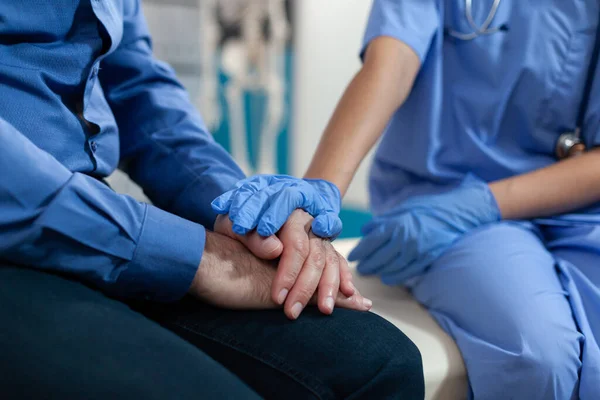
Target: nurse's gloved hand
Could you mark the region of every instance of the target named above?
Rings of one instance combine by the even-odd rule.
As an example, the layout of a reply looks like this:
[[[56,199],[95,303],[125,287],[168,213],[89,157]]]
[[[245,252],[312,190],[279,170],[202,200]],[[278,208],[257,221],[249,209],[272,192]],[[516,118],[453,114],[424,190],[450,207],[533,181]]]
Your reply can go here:
[[[216,198],[212,203],[213,210],[219,214],[229,214],[229,218],[233,224],[233,231],[242,236],[255,229],[262,236],[267,237],[277,233],[295,209],[302,209],[314,217],[312,224],[312,232],[316,235],[323,238],[334,238],[342,231],[342,223],[338,215],[341,207],[341,195],[336,186],[328,181],[316,179],[301,179],[285,175],[257,175],[238,182],[233,189]]]
[[[391,211],[375,218],[363,227],[364,237],[347,258],[351,261],[358,261],[358,272],[365,275],[379,274],[385,284],[399,284],[424,272],[427,267],[464,234],[480,226],[498,221],[502,218],[495,199],[486,183],[470,177],[463,181],[461,185],[451,191],[440,194],[414,197],[402,203]]]

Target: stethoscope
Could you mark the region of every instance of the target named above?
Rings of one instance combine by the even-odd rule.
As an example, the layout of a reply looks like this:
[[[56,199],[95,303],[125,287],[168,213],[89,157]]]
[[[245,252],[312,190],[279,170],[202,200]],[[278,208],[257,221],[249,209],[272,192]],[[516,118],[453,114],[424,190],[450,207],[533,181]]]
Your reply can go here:
[[[556,143],[555,153],[558,159],[563,159],[580,154],[586,151],[586,147],[582,135],[584,122],[594,81],[595,74],[600,52],[600,18],[597,24],[594,46],[586,78],[584,92],[578,113],[576,125],[573,130],[561,134]]]
[[[597,27],[595,42],[590,64],[587,75],[585,86],[585,90],[578,113],[576,125],[574,129],[560,135],[556,143],[555,150],[556,157],[560,160],[584,152],[586,149],[582,136],[582,129],[591,93],[594,76],[600,53],[600,20]],[[469,33],[461,32],[448,28],[445,29],[445,34],[457,39],[465,41],[469,41],[482,36],[508,30],[508,28],[504,25],[490,29],[493,20],[496,15],[501,0],[494,0],[487,17],[480,27],[474,21],[472,9],[472,0],[465,0],[465,15],[466,19],[473,31]]]
[[[474,20],[472,10],[472,0],[465,0],[465,15],[466,19],[473,30],[471,33],[465,33],[450,29],[446,29],[447,34],[457,39],[467,41],[472,40],[480,36],[487,35],[506,30],[506,26],[504,25],[494,28],[489,28],[497,12],[501,0],[494,0],[490,10],[486,19],[481,26],[477,26]]]

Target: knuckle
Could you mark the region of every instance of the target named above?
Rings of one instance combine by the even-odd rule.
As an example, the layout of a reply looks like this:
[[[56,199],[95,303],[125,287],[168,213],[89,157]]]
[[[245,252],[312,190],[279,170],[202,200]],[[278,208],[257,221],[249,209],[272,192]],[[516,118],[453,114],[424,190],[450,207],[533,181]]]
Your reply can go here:
[[[286,271],[281,275],[280,282],[286,287],[291,287],[296,281],[298,277],[300,271],[298,271],[294,269],[290,269]]]
[[[307,220],[312,220],[312,217],[305,210],[301,209],[296,209],[292,214],[296,220],[304,225],[305,224]]]
[[[298,222],[299,214],[300,209],[295,209],[290,215],[290,220],[292,220],[294,222]]]
[[[353,275],[350,273],[344,273],[342,277],[341,275],[341,279],[350,284],[352,284],[353,279]]]
[[[293,214],[297,216],[303,216],[307,214],[303,209],[298,209],[300,208],[293,210]]]
[[[337,286],[330,282],[323,283],[323,281],[319,286],[319,293],[325,293],[328,295],[336,291],[337,290]]]
[[[326,259],[325,260],[325,255],[323,251],[319,249],[314,249],[310,254],[309,259],[310,263],[315,267],[319,269],[321,269],[324,267]]]
[[[338,259],[340,263],[340,271],[341,275],[346,276],[352,276],[352,271],[349,266],[347,262],[343,259]]]
[[[352,277],[352,273],[346,261],[340,260],[340,275],[344,277],[344,278],[351,279]]]
[[[214,225],[214,231],[228,236],[233,236],[234,234],[232,230],[232,223],[229,218],[224,215],[218,215],[216,221]]]
[[[308,241],[304,238],[300,237],[294,239],[292,243],[292,248],[304,258],[306,259],[308,257],[309,253],[309,245]]]
[[[340,261],[336,254],[334,252],[328,251],[325,258],[328,265],[337,266],[339,267],[340,263]]]
[[[313,295],[315,291],[315,290],[307,286],[304,286],[298,290],[298,295],[299,301],[305,304],[310,300]]]
[[[340,268],[343,272],[344,275],[352,275],[352,271],[348,262],[345,258],[340,256],[338,259],[340,263]]]

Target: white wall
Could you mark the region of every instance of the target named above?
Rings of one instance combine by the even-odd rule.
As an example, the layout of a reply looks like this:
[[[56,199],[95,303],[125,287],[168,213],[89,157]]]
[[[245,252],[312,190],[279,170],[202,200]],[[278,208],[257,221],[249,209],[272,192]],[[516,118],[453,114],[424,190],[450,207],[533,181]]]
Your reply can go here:
[[[295,69],[292,132],[292,166],[294,175],[304,174],[316,147],[320,136],[346,86],[360,67],[358,55],[366,22],[371,4],[371,0],[296,0],[295,5]],[[345,206],[365,208],[368,206],[368,194],[366,188],[367,174],[371,156],[363,163],[345,198]]]

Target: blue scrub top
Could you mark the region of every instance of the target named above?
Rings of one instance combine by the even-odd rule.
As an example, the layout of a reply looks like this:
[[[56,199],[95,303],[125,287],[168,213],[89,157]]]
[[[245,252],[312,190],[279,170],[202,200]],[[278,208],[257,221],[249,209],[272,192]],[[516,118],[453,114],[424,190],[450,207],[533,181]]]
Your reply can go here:
[[[410,196],[444,190],[470,172],[489,182],[541,168],[556,162],[554,154],[556,142],[561,133],[574,129],[593,48],[600,4],[595,0],[571,1],[502,0],[491,27],[506,26],[509,30],[466,41],[458,40],[444,34],[446,28],[467,33],[473,32],[465,16],[465,2],[461,0],[375,0],[365,35],[363,51],[370,41],[379,36],[391,36],[408,44],[421,59],[422,65],[411,94],[389,123],[377,152],[370,176],[371,207],[376,214],[383,212]],[[600,80],[596,75],[583,129],[584,139],[588,147],[596,146],[600,140],[599,128],[600,116]],[[476,23],[483,24],[494,0],[473,0],[473,13]]]

